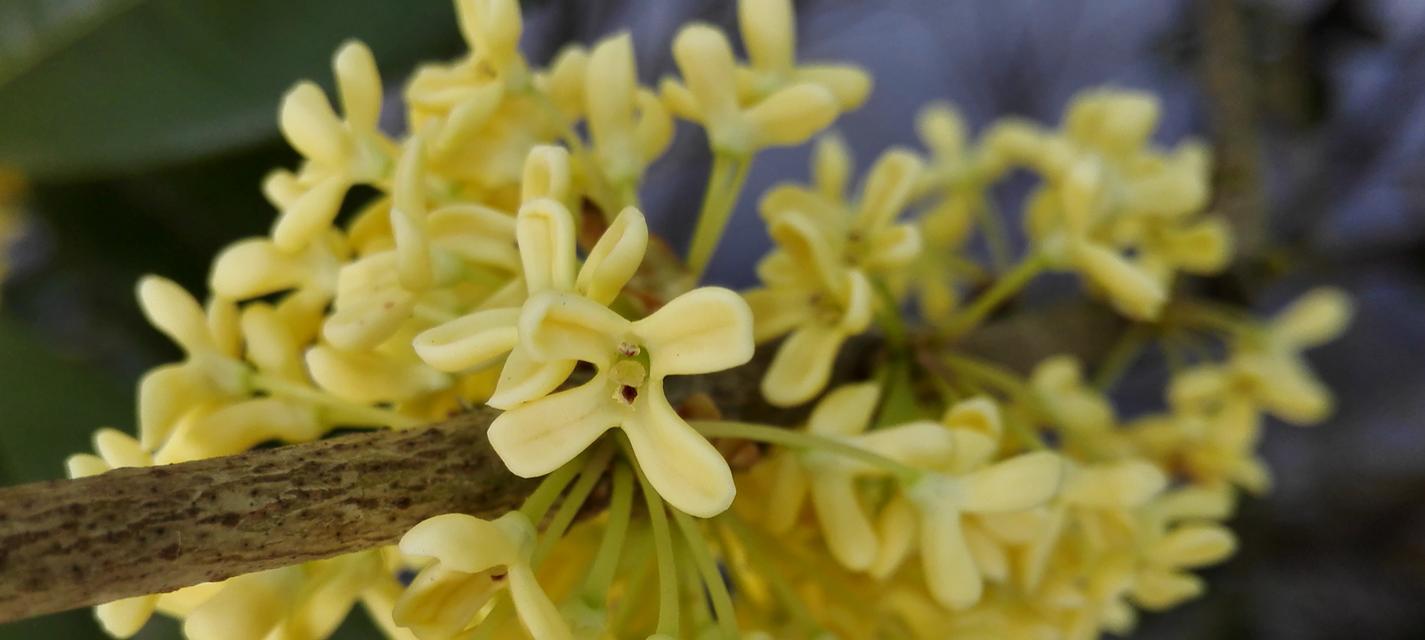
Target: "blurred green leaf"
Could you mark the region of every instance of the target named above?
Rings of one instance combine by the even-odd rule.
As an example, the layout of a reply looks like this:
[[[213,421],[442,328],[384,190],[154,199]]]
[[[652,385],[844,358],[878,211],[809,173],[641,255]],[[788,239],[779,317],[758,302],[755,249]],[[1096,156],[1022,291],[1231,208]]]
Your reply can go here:
[[[417,61],[454,54],[460,45],[451,2],[444,0],[393,2],[378,0],[78,0],[60,3],[43,0],[0,0],[0,164],[13,164],[39,179],[93,177],[133,171],[251,144],[274,135],[279,96],[295,81],[310,77],[330,87],[330,57],[338,45],[349,37],[363,40],[374,50],[388,85],[401,79]]]

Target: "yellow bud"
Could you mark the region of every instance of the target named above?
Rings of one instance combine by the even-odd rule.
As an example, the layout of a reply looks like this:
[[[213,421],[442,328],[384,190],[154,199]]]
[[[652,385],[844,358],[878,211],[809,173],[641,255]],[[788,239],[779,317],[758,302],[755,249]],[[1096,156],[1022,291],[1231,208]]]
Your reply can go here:
[[[313,83],[305,81],[298,84],[284,96],[279,118],[280,129],[290,144],[305,157],[319,163],[334,167],[342,166],[348,158],[351,150],[348,135],[341,121],[336,115],[321,88]]]

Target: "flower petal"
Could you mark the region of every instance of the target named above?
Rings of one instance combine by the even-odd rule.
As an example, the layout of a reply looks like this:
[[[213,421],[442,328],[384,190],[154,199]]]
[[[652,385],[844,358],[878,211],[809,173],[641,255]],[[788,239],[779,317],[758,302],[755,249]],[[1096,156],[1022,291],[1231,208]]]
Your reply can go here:
[[[1029,508],[1047,500],[1058,490],[1063,467],[1062,459],[1056,454],[1044,450],[1014,457],[969,475],[961,479],[962,496],[961,505],[966,512],[981,512],[1012,511]]]
[[[1123,256],[1100,245],[1081,242],[1073,244],[1071,258],[1089,280],[1106,291],[1111,302],[1120,312],[1135,319],[1148,320],[1155,319],[1166,301],[1166,293],[1161,285],[1148,273]]]
[[[811,485],[811,497],[823,536],[833,557],[845,567],[855,571],[865,571],[874,562],[878,546],[874,529],[857,492],[853,477],[847,474],[831,471],[822,471],[814,476]]]
[[[884,580],[894,574],[914,548],[917,529],[915,510],[912,504],[901,496],[896,496],[882,510],[878,518],[877,531],[878,546],[876,556],[868,570],[869,574],[878,579]]]
[[[1271,332],[1273,336],[1298,349],[1318,346],[1335,339],[1344,332],[1350,322],[1353,311],[1350,297],[1340,289],[1329,287],[1321,287],[1310,291],[1276,314],[1271,321]]]
[[[953,432],[933,421],[923,420],[891,427],[878,429],[860,436],[856,440],[859,445],[879,455],[916,468],[941,468],[953,459],[957,443]]]
[[[501,528],[494,523],[466,514],[450,513],[427,518],[413,527],[402,536],[398,546],[403,554],[436,559],[442,568],[471,574],[497,567],[510,565],[519,561],[518,547]]]
[[[1162,491],[1167,486],[1167,476],[1152,463],[1134,460],[1096,465],[1080,469],[1072,473],[1063,489],[1063,499],[1067,502],[1092,508],[1108,509],[1140,506]]]
[[[809,490],[809,479],[797,455],[789,450],[780,450],[773,454],[773,458],[767,464],[772,466],[771,480],[765,504],[766,514],[766,525],[769,531],[775,534],[784,534],[791,530],[797,521]]]
[[[721,287],[701,287],[678,296],[647,317],[633,324],[633,331],[648,349],[652,376],[698,374],[724,370],[749,362],[756,347],[753,338],[753,317],[748,305],[737,293]]]
[[[814,83],[826,89],[835,99],[841,111],[849,111],[857,108],[864,103],[872,88],[872,78],[864,69],[851,65],[813,64],[799,65],[794,75],[798,81]]]
[[[637,208],[627,207],[617,216],[592,249],[577,275],[576,286],[577,290],[596,302],[606,305],[613,301],[642,264],[648,243],[648,228],[643,214]]]
[[[705,125],[712,126],[736,113],[738,109],[735,76],[735,63],[730,45],[722,32],[706,24],[693,24],[683,28],[677,35],[673,43],[673,55],[689,91],[695,99],[697,109]],[[665,82],[663,89],[666,98],[670,89]],[[681,101],[669,101],[671,107]]]
[[[1236,548],[1236,538],[1226,527],[1210,524],[1189,524],[1177,527],[1169,534],[1146,549],[1145,554],[1155,564],[1165,567],[1178,568],[1194,568],[1214,564],[1223,560],[1232,554]]]
[[[490,406],[503,409],[510,409],[516,406],[545,396],[557,389],[568,377],[578,363],[573,360],[555,360],[544,362],[533,360],[522,345],[516,344],[509,354],[502,369],[494,391],[486,403]]]
[[[319,86],[309,81],[304,81],[297,84],[283,96],[279,117],[279,129],[290,144],[305,157],[325,165],[336,166],[344,161],[349,150],[347,136],[342,123],[333,110],[325,94]]]
[[[159,595],[143,595],[100,604],[95,607],[95,615],[106,633],[116,638],[129,638],[138,632],[147,622],[154,612],[159,599]]]
[[[838,387],[825,395],[817,404],[808,419],[808,430],[815,434],[831,436],[841,435],[848,436],[860,434],[869,427],[880,398],[880,385],[876,381],[858,384],[849,384]]]
[[[754,340],[759,343],[781,336],[809,320],[811,316],[811,310],[806,300],[807,296],[776,288],[759,288],[743,292],[743,297],[753,315],[754,321]]]
[[[619,339],[624,339],[630,331],[630,323],[606,307],[580,295],[554,291],[546,291],[530,298],[522,308],[519,323],[520,344],[527,350],[529,356],[537,361],[578,360],[589,362],[602,369],[612,362]]]
[[[738,22],[743,41],[752,65],[759,70],[787,73],[795,62],[795,20],[791,0],[758,0],[738,2]]]
[[[923,163],[917,155],[907,149],[894,148],[883,153],[872,167],[862,187],[854,226],[867,235],[872,235],[889,226],[905,207],[923,168]]]
[[[137,296],[144,314],[151,324],[170,338],[188,353],[215,347],[205,311],[195,298],[174,281],[165,278],[150,275],[141,279],[137,288]]]
[[[578,455],[607,430],[623,421],[623,413],[612,399],[613,391],[606,376],[600,373],[584,385],[535,400],[506,411],[492,422],[488,431],[490,444],[511,472],[522,477],[535,477],[550,473]]]
[[[557,145],[539,145],[531,149],[525,161],[521,179],[521,202],[527,205],[539,200],[545,199],[557,202],[564,202],[568,197],[572,181],[569,154],[564,147]],[[566,211],[562,214],[572,225],[572,219]],[[565,252],[572,255],[572,243],[570,252]]]
[[[960,610],[973,605],[980,599],[983,589],[981,577],[963,533],[961,515],[958,511],[948,508],[937,508],[928,511],[922,509],[922,529],[921,552],[927,584],[933,597],[942,605],[955,610]]]
[[[572,639],[572,634],[562,615],[540,586],[537,578],[528,565],[521,563],[510,568],[509,577],[509,587],[519,620],[531,637],[537,640],[563,640]]]
[[[736,489],[728,464],[716,448],[684,421],[668,403],[661,386],[655,379],[648,384],[638,398],[633,411],[622,424],[640,467],[653,487],[665,501],[684,512],[697,517],[708,518],[723,512],[731,505]]]
[[[476,312],[431,328],[416,335],[411,344],[418,356],[429,365],[441,371],[454,372],[487,366],[510,351],[518,342],[517,324],[520,313],[520,308],[505,308]]]
[[[788,146],[801,144],[831,124],[839,113],[839,106],[834,96],[825,88],[818,84],[802,83],[779,90],[747,110],[744,114],[750,129],[751,143],[754,147],[779,146]]]
[[[502,585],[496,582],[490,572],[468,573],[452,570],[438,564],[427,567],[420,572],[395,602],[390,613],[393,622],[418,638],[454,638],[468,626]]]
[[[761,384],[762,393],[772,405],[782,407],[789,407],[809,401],[824,389],[829,379],[835,358],[845,338],[844,334],[836,329],[817,324],[808,324],[797,329],[780,345]]]
[[[546,290],[570,291],[573,287],[575,276],[575,232],[572,215],[563,205],[552,199],[540,198],[523,204],[516,218],[516,233],[528,291],[531,295]]]

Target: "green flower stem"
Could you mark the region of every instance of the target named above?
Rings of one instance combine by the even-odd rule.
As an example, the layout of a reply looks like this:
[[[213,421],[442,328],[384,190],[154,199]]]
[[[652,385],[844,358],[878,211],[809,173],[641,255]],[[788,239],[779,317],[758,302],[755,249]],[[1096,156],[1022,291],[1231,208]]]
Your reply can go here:
[[[739,439],[770,443],[798,449],[817,449],[845,456],[886,471],[903,483],[909,485],[920,479],[922,471],[867,450],[833,439],[809,433],[776,427],[741,422],[723,421],[696,421],[689,424],[705,436]]]
[[[738,156],[722,152],[715,152],[712,169],[701,206],[695,231],[689,248],[687,264],[696,281],[701,279],[720,241],[743,188],[751,163],[751,158]]]
[[[1028,255],[1021,262],[998,279],[992,287],[980,295],[962,312],[950,321],[944,332],[953,336],[963,335],[974,329],[988,317],[991,312],[1021,290],[1031,281],[1048,267],[1048,260],[1044,254],[1035,252]]]
[[[659,613],[656,633],[679,638],[679,594],[675,553],[668,521],[661,498],[638,466],[625,439],[620,438],[620,444],[629,460],[634,462],[634,469],[644,497],[652,529],[656,553],[659,583]]]
[[[255,388],[273,395],[312,403],[328,410],[328,418],[361,426],[387,426],[397,429],[411,428],[425,423],[417,419],[382,408],[358,404],[342,400],[315,388],[278,377],[253,371],[248,377],[249,383]]]
[[[1093,385],[1102,392],[1112,388],[1132,364],[1136,362],[1149,342],[1152,334],[1151,328],[1147,325],[1137,324],[1125,331],[1103,359],[1093,378]]]
[[[521,506],[519,511],[537,526],[542,522],[549,509],[580,470],[581,460],[576,458],[543,478],[540,484]]]
[[[614,468],[612,496],[607,525],[599,548],[584,583],[581,599],[591,607],[602,608],[615,577],[630,523],[633,493],[633,474],[625,464],[619,464]]]
[[[731,597],[726,584],[710,552],[710,547],[697,522],[691,517],[676,509],[672,509],[673,517],[684,535],[693,561],[708,591],[719,627],[726,638],[733,640],[740,637],[737,627],[736,616]]]
[[[607,468],[613,456],[613,448],[604,446],[587,458],[579,473],[579,478],[566,495],[549,524],[541,534],[538,544],[534,552],[532,565],[537,566],[545,559],[570,526]]]

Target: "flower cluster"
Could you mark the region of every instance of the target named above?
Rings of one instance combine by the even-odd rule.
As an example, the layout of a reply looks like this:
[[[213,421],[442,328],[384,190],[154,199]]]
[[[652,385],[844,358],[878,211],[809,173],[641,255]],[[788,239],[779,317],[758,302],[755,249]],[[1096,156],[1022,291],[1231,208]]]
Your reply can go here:
[[[738,18],[748,61],[739,61],[725,33],[704,23],[683,27],[670,45],[680,76],[641,86],[628,34],[562,50],[547,68],[532,67],[518,49],[522,21],[516,0],[457,0],[468,55],[418,69],[403,88],[406,122],[401,136],[378,128],[385,89],[371,53],[360,43],[343,44],[333,60],[341,115],[315,83],[301,82],[283,98],[278,124],[303,162],[270,174],[262,187],[279,214],[269,234],[237,241],[216,257],[204,302],[162,277],[145,277],[137,291],[147,318],[182,349],[183,360],[152,369],[140,383],[137,439],[106,428],[69,465],[71,476],[235,454],[268,442],[311,442],[339,428],[417,428],[481,404],[497,409],[487,440],[512,475],[541,480],[520,508],[490,520],[448,513],[417,523],[397,545],[99,606],[96,614],[110,634],[128,638],[156,611],[180,618],[190,638],[325,638],[358,602],[391,638],[800,637],[1088,637],[1130,629],[1139,609],[1163,610],[1203,591],[1193,569],[1224,560],[1236,544],[1227,526],[1239,490],[1265,491],[1270,476],[1255,451],[1265,415],[1300,424],[1324,420],[1332,401],[1301,355],[1343,331],[1351,309],[1343,294],[1320,289],[1267,321],[1174,291],[1175,274],[1216,274],[1230,262],[1230,236],[1220,220],[1205,214],[1208,158],[1199,145],[1153,146],[1158,103],[1142,94],[1101,89],[1076,98],[1059,129],[1004,119],[974,141],[949,105],[930,106],[917,123],[928,152],[885,150],[858,179],[847,147],[832,134],[816,141],[809,183],[778,183],[757,206],[776,248],[757,264],[761,286],[741,293],[695,283],[715,251],[755,154],[768,147],[804,144],[868,97],[871,79],[853,66],[797,60],[791,0],[740,0]],[[1090,293],[1137,323],[1091,376],[1075,357],[1048,356],[1025,376],[955,346],[1045,269],[1080,273]],[[638,201],[645,172],[670,143],[674,116],[701,125],[714,160],[690,249],[681,260],[651,235]],[[1106,393],[1139,349],[1158,344],[1175,364],[1164,411],[1121,418]],[[804,427],[729,420],[752,402],[684,391],[671,378],[736,370],[728,375]],[[1029,248],[1015,265],[989,187],[1012,170],[1040,177],[1024,208]],[[878,355],[847,372],[835,365],[848,339],[870,333]],[[976,236],[990,249],[987,265],[971,249]],[[355,203],[355,185],[378,195]],[[773,353],[754,362],[758,342]]]

